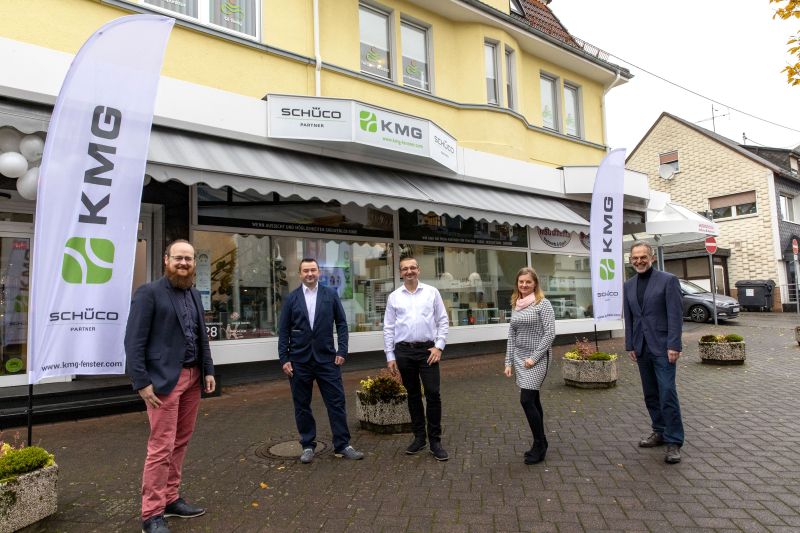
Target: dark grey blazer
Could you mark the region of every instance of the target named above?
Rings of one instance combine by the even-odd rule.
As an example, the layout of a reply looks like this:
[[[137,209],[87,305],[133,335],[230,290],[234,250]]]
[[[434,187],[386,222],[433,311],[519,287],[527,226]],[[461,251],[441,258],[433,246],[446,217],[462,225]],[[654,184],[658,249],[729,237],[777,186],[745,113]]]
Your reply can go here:
[[[157,394],[168,394],[173,390],[180,376],[185,352],[185,337],[183,333],[183,315],[180,311],[180,303],[166,276],[137,288],[132,301],[125,334],[126,372],[130,378],[134,389],[139,390],[151,384]],[[195,304],[199,320],[199,345],[198,358],[201,362],[201,389],[204,382],[204,375],[214,375],[214,370],[204,318],[204,313],[199,292],[192,287],[190,293]]]
[[[643,299],[643,306],[639,305],[637,296],[638,274],[624,283],[625,351],[635,351],[637,355],[641,353],[645,341],[652,354],[665,357],[668,349],[682,351],[682,344],[681,340],[683,319],[680,286],[676,276],[666,272],[654,270],[648,283]]]

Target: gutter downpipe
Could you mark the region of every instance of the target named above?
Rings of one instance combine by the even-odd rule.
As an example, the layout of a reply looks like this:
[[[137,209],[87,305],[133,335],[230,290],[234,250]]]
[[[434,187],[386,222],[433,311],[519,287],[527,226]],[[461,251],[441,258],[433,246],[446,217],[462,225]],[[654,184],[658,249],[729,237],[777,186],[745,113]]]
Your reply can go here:
[[[313,21],[314,43],[315,73],[315,96],[321,96],[321,69],[322,63],[320,51],[319,30],[319,0],[313,0]]]
[[[602,108],[603,132],[603,143],[606,147],[606,151],[608,152],[612,149],[608,146],[607,135],[607,127],[606,104],[606,96],[611,89],[614,88],[621,78],[619,69],[617,70],[615,79],[605,88],[603,93]]]

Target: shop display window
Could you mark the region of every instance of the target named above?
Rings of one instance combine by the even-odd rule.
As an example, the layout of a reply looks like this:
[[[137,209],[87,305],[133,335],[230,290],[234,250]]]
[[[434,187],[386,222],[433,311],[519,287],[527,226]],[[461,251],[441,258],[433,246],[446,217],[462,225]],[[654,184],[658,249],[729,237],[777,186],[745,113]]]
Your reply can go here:
[[[510,318],[511,304],[511,296],[518,270],[527,264],[525,252],[453,247],[444,247],[414,244],[402,245],[401,258],[405,255],[414,255],[421,269],[420,281],[438,288],[448,311],[451,326],[494,324],[507,322]]]
[[[524,226],[478,220],[471,218],[463,218],[459,216],[440,215],[433,213],[425,214],[418,210],[412,211],[400,209],[399,213],[400,231],[400,238],[404,240],[431,241],[446,243],[451,243],[516,247],[527,248],[528,244],[528,237],[527,230]]]
[[[290,291],[302,284],[298,272],[301,259],[305,257],[316,257],[321,269],[320,284],[336,288],[346,312],[350,331],[381,330],[387,295],[394,289],[392,249],[390,244],[295,237],[284,237],[210,231],[195,231],[193,237],[197,258],[196,286],[202,297],[210,340],[230,340],[272,337],[277,335],[277,326],[282,303]]]
[[[246,229],[318,233],[355,236],[393,238],[393,215],[391,211],[349,204],[343,205],[337,202],[324,202],[316,200],[304,200],[298,197],[283,197],[274,193],[263,195],[251,190],[240,192],[228,187],[217,189],[204,185],[197,185],[198,224],[205,225],[235,227]]]
[[[571,319],[592,317],[592,298],[590,260],[588,256],[533,253],[531,265],[536,271],[546,297],[552,304],[556,319]]]

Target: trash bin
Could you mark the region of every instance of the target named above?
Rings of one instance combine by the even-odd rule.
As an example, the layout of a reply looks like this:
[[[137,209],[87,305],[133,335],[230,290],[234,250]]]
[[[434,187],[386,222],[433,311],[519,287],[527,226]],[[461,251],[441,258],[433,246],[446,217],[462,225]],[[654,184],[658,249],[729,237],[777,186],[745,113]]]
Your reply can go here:
[[[740,280],[735,283],[737,290],[737,298],[742,308],[749,311],[771,311],[773,303],[773,293],[775,286],[775,282],[771,280]]]

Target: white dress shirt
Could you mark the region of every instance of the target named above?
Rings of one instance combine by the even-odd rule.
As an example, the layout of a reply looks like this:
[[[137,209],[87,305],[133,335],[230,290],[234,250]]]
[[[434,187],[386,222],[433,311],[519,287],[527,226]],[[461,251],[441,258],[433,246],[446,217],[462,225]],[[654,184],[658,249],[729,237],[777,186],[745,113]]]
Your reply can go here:
[[[384,345],[387,361],[395,361],[394,346],[400,342],[418,342],[433,341],[437,349],[444,350],[449,326],[449,317],[439,292],[436,288],[420,282],[414,292],[410,292],[404,285],[392,292],[388,297],[384,321]]]
[[[304,284],[303,289],[304,296],[311,328],[313,330],[315,314],[317,296],[318,292],[318,283],[312,288],[310,288]]]

